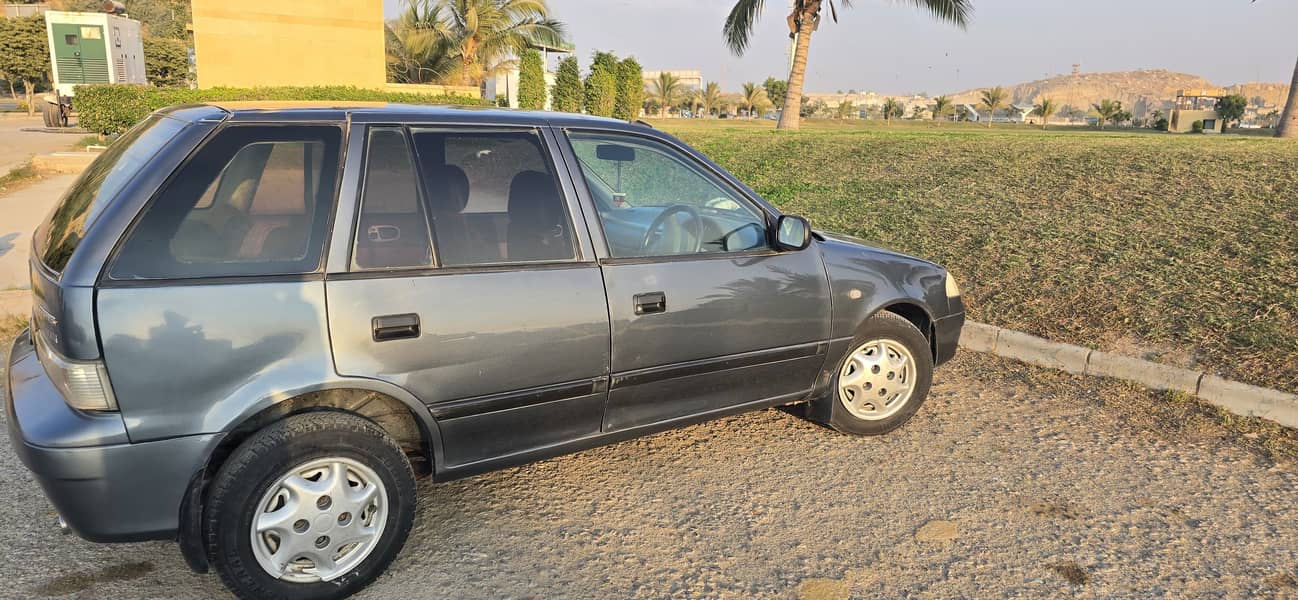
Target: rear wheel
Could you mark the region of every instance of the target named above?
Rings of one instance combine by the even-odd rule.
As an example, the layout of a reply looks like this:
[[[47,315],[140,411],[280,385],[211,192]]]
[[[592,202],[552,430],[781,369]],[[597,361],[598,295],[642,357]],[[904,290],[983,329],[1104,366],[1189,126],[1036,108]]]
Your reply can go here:
[[[241,598],[341,598],[356,592],[377,577],[400,551],[412,526],[415,501],[414,474],[404,454],[379,426],[359,416],[334,411],[296,415],[267,426],[240,445],[221,468],[213,482],[205,514],[208,551],[223,582]]]
[[[880,312],[865,323],[854,338],[848,351],[838,364],[830,393],[820,400],[816,412],[828,425],[841,432],[859,435],[879,435],[900,427],[917,412],[927,396],[932,379],[933,361],[927,338],[910,322],[894,313]]]

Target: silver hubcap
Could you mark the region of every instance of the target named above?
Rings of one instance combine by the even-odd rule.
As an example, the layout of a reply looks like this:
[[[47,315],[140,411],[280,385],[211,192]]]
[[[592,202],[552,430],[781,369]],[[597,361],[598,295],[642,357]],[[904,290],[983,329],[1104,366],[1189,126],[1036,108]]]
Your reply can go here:
[[[856,348],[848,357],[839,373],[838,384],[838,397],[843,406],[855,417],[866,420],[880,420],[895,414],[907,403],[912,394],[916,371],[914,358],[904,345],[889,339],[868,341]]]
[[[252,547],[259,564],[268,573],[277,579],[297,583],[330,581],[354,569],[371,553],[383,533],[387,515],[387,495],[382,481],[372,469],[350,458],[330,457],[311,461],[293,468],[271,485],[258,504],[251,531]]]

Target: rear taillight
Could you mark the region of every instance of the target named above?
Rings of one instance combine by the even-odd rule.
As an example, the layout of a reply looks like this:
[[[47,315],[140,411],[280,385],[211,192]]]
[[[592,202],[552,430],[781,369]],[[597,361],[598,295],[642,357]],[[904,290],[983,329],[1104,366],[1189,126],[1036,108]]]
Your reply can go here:
[[[48,376],[70,406],[82,411],[116,411],[118,407],[112,391],[106,370],[102,361],[84,361],[68,359],[54,350],[44,340],[40,331],[33,336],[39,358]]]

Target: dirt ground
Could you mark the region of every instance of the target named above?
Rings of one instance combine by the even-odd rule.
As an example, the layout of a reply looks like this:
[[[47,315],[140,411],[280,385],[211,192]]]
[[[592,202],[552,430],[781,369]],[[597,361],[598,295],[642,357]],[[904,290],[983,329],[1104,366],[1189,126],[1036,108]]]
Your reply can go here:
[[[1293,434],[1266,430],[1190,404],[1095,379],[1059,375],[968,352],[940,371],[930,400],[909,425],[885,437],[857,438],[837,434],[777,409],[753,413],[456,482],[423,485],[415,532],[390,571],[361,595],[366,598],[872,598],[1205,597],[1286,596],[1298,594],[1298,511],[1295,466],[1285,458]],[[5,441],[0,442],[0,472],[8,483],[0,494],[0,543],[6,550],[0,576],[12,598],[205,598],[224,594],[215,576],[190,574],[172,544],[97,545],[55,532],[54,514]]]

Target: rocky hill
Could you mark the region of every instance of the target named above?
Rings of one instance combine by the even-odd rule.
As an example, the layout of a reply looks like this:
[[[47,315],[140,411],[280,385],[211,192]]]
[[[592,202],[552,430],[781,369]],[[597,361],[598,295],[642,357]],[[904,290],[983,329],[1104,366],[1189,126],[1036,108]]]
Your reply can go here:
[[[1076,75],[1062,75],[1046,79],[1024,83],[1007,88],[1014,104],[1031,104],[1042,97],[1052,98],[1062,106],[1072,106],[1084,109],[1104,99],[1119,100],[1138,117],[1153,109],[1169,107],[1179,89],[1204,89],[1225,88],[1229,93],[1241,93],[1252,101],[1256,96],[1267,106],[1283,107],[1289,86],[1281,83],[1250,83],[1222,86],[1195,75],[1164,70],[1140,70],[1132,71],[1101,73],[1080,73]],[[982,88],[951,94],[957,103],[977,104]]]

